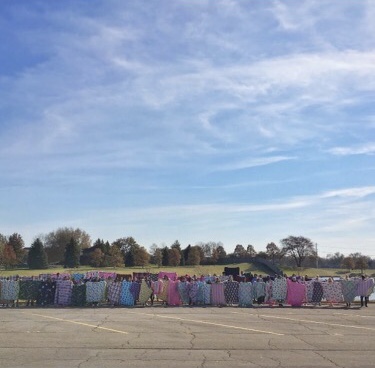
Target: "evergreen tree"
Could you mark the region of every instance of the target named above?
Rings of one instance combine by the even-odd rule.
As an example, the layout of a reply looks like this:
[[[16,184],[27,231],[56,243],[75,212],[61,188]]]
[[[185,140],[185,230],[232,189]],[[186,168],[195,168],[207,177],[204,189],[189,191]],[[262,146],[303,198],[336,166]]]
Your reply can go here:
[[[97,239],[94,244],[93,247],[100,249],[105,255],[109,255],[110,247],[110,245],[108,241],[107,242],[103,242],[105,241],[101,239]]]
[[[37,238],[32,244],[28,254],[28,265],[30,269],[44,269],[48,268],[48,259],[46,251],[45,251],[43,243],[41,242],[39,238]]]
[[[166,245],[163,249],[162,247],[162,266],[168,266],[169,264],[169,249]]]
[[[77,267],[80,265],[80,257],[81,249],[76,239],[72,237],[69,242],[66,246],[65,250],[64,267],[72,268]]]
[[[133,249],[125,253],[124,260],[125,258],[125,266],[128,267],[133,267],[135,266],[134,253]]]
[[[188,261],[189,253],[191,249],[192,248],[190,244],[182,251],[183,260],[184,259],[183,263],[184,265],[188,264]]]

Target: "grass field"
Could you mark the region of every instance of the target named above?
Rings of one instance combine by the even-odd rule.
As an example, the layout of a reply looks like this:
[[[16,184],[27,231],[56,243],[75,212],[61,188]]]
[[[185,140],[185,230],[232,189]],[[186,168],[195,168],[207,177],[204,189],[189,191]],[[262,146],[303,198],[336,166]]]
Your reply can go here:
[[[240,271],[262,274],[266,274],[261,269],[257,269],[252,263],[239,263],[239,264],[199,266],[162,267],[151,266],[142,268],[140,267],[97,268],[104,271],[115,272],[123,274],[131,274],[134,272],[146,272],[157,273],[161,271],[175,272],[179,275],[201,275],[214,274],[221,275],[225,267],[240,267]],[[95,268],[87,266],[72,269],[60,267],[38,270],[20,269],[4,270],[0,269],[0,276],[4,277],[14,275],[27,276],[38,275],[41,273],[83,273],[87,271],[94,270]],[[349,272],[343,269],[311,268],[304,268],[300,269],[292,268],[283,268],[283,271],[289,276],[293,274],[302,275],[300,276],[307,275],[310,277],[321,276],[342,276],[347,273],[354,274],[360,274],[360,270],[353,270]],[[375,276],[375,270],[368,270],[367,274]]]

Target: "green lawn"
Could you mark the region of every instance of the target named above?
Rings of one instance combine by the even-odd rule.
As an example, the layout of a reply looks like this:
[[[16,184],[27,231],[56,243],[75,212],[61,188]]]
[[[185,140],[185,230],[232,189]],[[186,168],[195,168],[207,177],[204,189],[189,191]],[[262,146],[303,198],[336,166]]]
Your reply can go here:
[[[257,269],[252,263],[242,263],[238,264],[221,265],[203,266],[192,266],[170,267],[163,267],[159,268],[155,266],[143,267],[145,268],[137,267],[100,268],[97,268],[100,270],[125,274],[131,274],[134,272],[146,272],[157,273],[160,271],[177,272],[178,275],[183,275],[187,274],[191,275],[214,274],[220,275],[223,271],[225,266],[228,267],[240,267],[240,271],[255,273],[264,275],[264,273],[261,269]],[[15,269],[11,270],[6,270],[0,269],[0,277],[15,275],[26,276],[36,276],[42,273],[75,273],[77,272],[82,273],[96,269],[92,267],[86,266],[72,269],[66,269],[62,267],[52,268],[44,270]],[[309,277],[322,276],[343,276],[347,273],[352,274],[360,274],[360,270],[356,270],[349,272],[348,270],[340,269],[308,268],[297,269],[295,268],[283,268],[283,271],[289,276],[293,274],[302,275],[308,275]],[[375,270],[367,270],[367,274],[375,276]]]

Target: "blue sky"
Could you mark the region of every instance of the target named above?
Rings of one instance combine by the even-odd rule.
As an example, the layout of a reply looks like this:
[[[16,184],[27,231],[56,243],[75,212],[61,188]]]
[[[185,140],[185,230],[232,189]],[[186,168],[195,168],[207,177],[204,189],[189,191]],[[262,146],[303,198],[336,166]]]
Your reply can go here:
[[[29,245],[35,237],[65,226],[80,227],[93,237],[111,241],[129,235],[147,248],[154,243],[171,245],[177,238],[183,246],[208,241],[223,242],[226,251],[232,251],[236,244],[252,245],[260,252],[271,241],[276,243],[290,235],[303,235],[316,242],[321,256],[338,251],[347,254],[358,251],[375,258],[375,22],[375,2],[354,0],[308,1],[203,0],[75,1],[2,1],[0,12],[0,232],[7,235],[18,231]]]

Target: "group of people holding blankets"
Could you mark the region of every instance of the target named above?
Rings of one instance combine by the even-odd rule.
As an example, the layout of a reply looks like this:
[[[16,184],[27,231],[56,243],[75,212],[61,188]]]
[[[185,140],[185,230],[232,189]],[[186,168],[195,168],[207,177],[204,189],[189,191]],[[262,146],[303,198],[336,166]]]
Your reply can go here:
[[[179,277],[174,273],[161,272],[157,274],[144,274],[122,275],[109,272],[91,271],[84,274],[48,274],[31,277],[12,277],[0,278],[0,307],[25,306],[125,306],[130,307],[138,305],[146,306],[158,303],[167,306],[228,306],[251,307],[257,305],[283,306],[288,305],[296,307],[307,305],[320,306],[322,302],[350,307],[355,298],[359,297],[362,306],[368,307],[369,296],[374,292],[374,279],[366,276],[336,280],[330,278],[323,280],[318,277],[311,279],[295,276],[289,277],[285,276],[265,277],[255,275],[227,276],[185,276]]]

